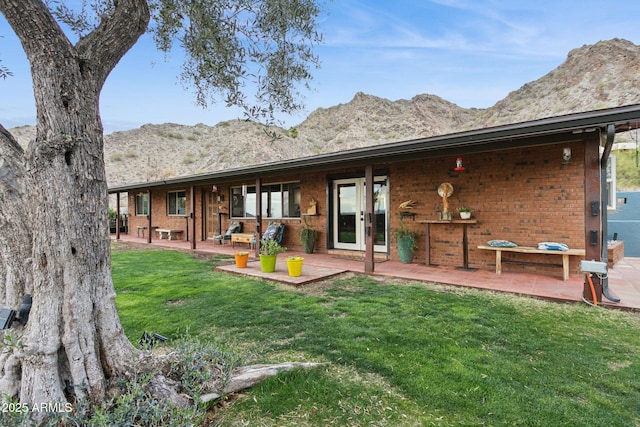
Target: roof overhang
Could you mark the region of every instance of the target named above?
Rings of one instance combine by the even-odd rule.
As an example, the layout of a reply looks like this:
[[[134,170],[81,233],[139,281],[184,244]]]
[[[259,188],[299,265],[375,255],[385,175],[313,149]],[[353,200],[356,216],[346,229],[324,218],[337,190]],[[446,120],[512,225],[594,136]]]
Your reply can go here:
[[[194,185],[225,181],[249,179],[300,172],[319,171],[345,167],[361,166],[370,164],[395,162],[405,160],[494,151],[570,142],[585,139],[585,134],[591,134],[595,132],[606,134],[606,126],[613,124],[616,132],[622,132],[637,128],[640,123],[640,104],[605,109],[548,118],[433,137],[404,141],[293,159],[222,170],[209,173],[173,178],[164,180],[114,186],[109,188],[109,194],[134,190],[174,187],[187,184]]]

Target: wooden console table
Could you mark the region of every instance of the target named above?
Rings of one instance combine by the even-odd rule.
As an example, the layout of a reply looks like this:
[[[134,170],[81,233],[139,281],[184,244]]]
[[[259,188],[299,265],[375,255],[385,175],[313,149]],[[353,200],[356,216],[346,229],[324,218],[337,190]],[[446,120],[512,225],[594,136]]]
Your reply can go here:
[[[433,224],[461,224],[463,229],[463,269],[469,270],[468,261],[468,241],[467,228],[469,224],[477,224],[477,219],[455,219],[453,220],[423,220],[418,222],[426,224],[426,250],[425,261],[426,265],[430,265],[430,226]]]

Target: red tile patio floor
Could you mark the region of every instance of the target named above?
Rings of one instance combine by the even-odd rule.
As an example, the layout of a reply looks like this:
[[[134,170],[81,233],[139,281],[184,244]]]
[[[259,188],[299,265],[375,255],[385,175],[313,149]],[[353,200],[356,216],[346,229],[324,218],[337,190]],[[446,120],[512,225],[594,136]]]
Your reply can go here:
[[[524,295],[560,302],[582,302],[583,284],[583,277],[574,274],[566,281],[562,280],[560,270],[557,276],[525,273],[503,272],[498,276],[493,269],[469,271],[458,270],[453,267],[429,266],[417,263],[403,264],[397,261],[385,261],[375,263],[375,275],[428,282],[434,282],[451,285]],[[238,269],[233,265],[222,266],[218,269],[232,273],[248,275],[299,286],[346,272],[364,273],[364,262],[329,254],[305,254],[288,250],[287,255],[299,255],[305,257],[303,275],[298,278],[291,278],[287,274],[284,260],[280,260],[275,273],[262,273],[256,260],[250,263],[246,269]],[[640,311],[640,258],[625,257],[609,271],[609,288],[612,294],[620,298],[620,303],[612,303],[603,298],[603,305],[612,308]],[[230,244],[221,245],[210,242],[197,242],[197,252],[232,255],[240,247],[232,248]],[[169,248],[179,250],[190,250],[189,242],[182,240],[171,241],[154,239],[151,246]],[[120,240],[124,242],[146,244],[146,239],[121,233]]]

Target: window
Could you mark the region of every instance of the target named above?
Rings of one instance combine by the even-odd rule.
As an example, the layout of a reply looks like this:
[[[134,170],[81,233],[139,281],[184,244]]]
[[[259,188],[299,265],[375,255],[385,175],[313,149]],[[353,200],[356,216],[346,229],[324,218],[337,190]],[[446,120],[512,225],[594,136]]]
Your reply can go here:
[[[262,186],[261,202],[262,204],[262,216],[266,218],[281,218],[300,217],[300,183],[286,183],[284,184],[271,184]],[[231,216],[243,218],[255,216],[256,208],[256,190],[255,186],[231,187]]]
[[[147,193],[138,193],[136,196],[136,205],[135,203],[136,211],[136,215],[140,216],[144,216],[148,215],[149,198],[149,194]]]
[[[180,215],[184,216],[186,213],[186,191],[176,191],[174,192],[169,192],[167,196],[168,206],[167,211],[168,215]]]

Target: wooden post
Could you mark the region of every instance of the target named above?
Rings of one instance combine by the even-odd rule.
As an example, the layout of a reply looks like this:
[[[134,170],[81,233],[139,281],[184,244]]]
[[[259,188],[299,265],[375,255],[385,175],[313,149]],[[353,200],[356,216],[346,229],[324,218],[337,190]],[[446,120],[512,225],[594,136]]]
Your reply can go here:
[[[585,177],[584,181],[585,185],[584,191],[585,245],[585,259],[590,260],[600,260],[602,243],[601,238],[602,234],[601,221],[602,214],[601,209],[601,192],[599,150],[600,144],[600,140],[597,132],[587,134],[584,143],[584,171]],[[598,277],[594,277],[593,282],[596,292],[597,302],[601,302],[602,298],[602,285]],[[589,285],[585,278],[583,292],[583,297],[590,301],[593,299]]]
[[[189,221],[191,224],[190,248],[195,251],[196,247],[196,212],[195,191],[195,187],[191,185],[190,190],[190,216]]]
[[[260,250],[260,239],[262,235],[261,228],[262,217],[261,214],[262,210],[261,183],[261,178],[256,178],[256,211],[255,216],[256,220],[255,231],[255,237],[256,241],[255,250],[255,256],[259,258]]]
[[[120,214],[120,192],[117,192],[116,195],[116,240],[120,240],[120,229],[121,225]]]
[[[150,189],[148,192],[148,203],[147,224],[147,243],[151,244],[152,240],[152,192]]]
[[[368,164],[365,168],[365,213],[364,217],[365,225],[365,262],[364,269],[366,273],[373,273],[375,269],[374,254],[374,239],[375,231],[374,208],[374,185],[373,166]]]

